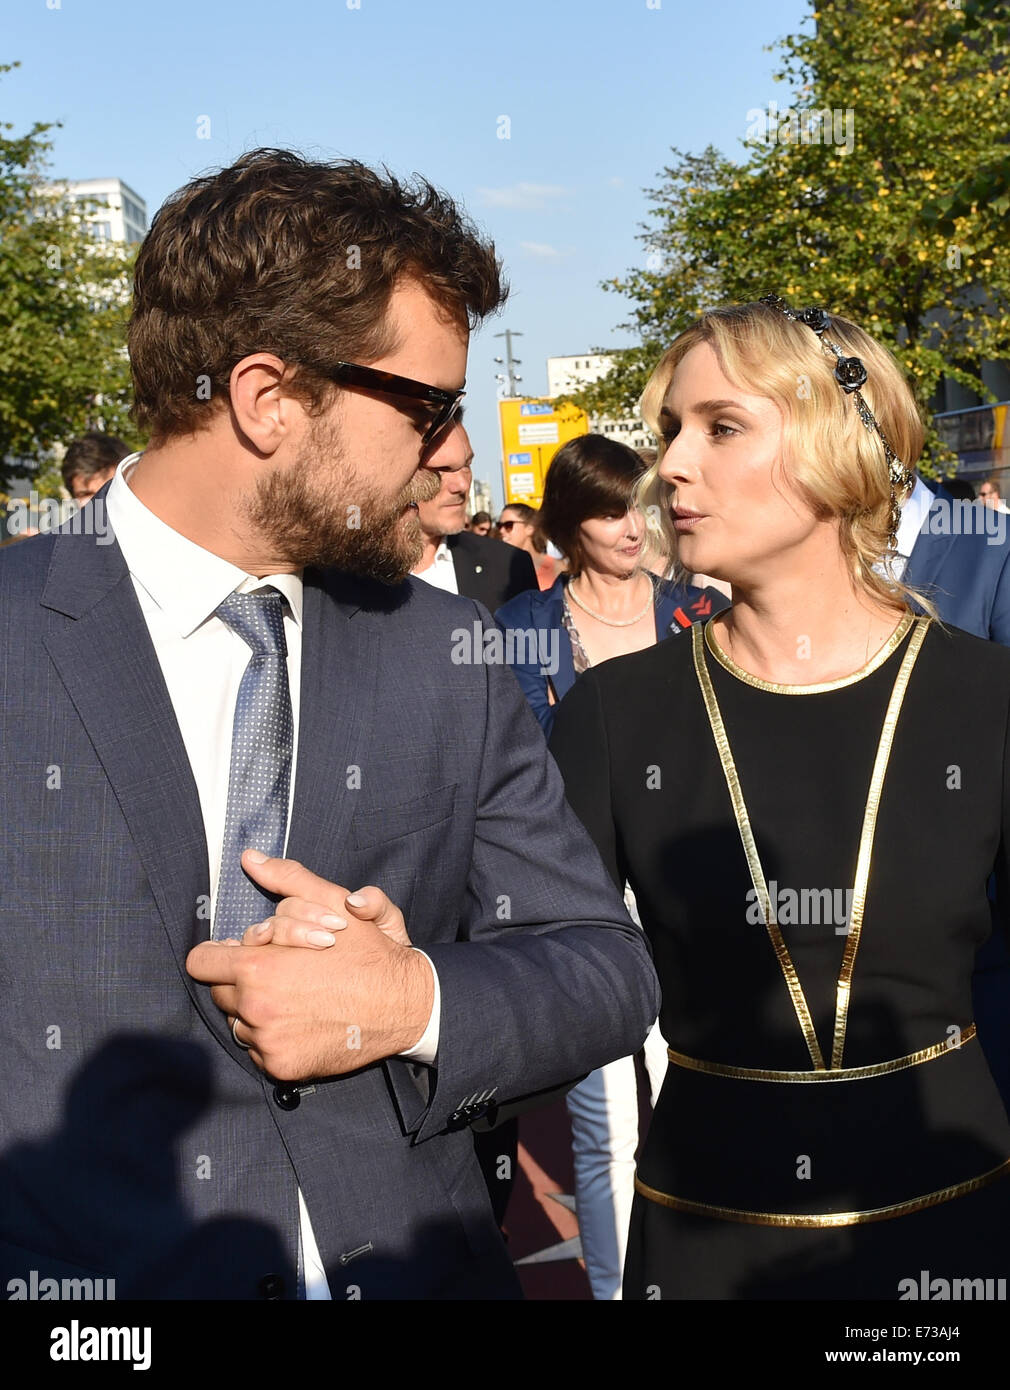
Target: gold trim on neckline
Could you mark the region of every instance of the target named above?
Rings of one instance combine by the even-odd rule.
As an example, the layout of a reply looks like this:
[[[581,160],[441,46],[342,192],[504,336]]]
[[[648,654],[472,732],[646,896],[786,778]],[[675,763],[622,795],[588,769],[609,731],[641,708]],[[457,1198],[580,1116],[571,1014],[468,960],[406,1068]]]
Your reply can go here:
[[[883,645],[864,666],[849,675],[832,681],[803,685],[788,685],[769,682],[755,676],[736,664],[718,644],[712,629],[713,618],[704,624],[704,635],[707,648],[722,667],[738,679],[751,686],[769,693],[792,695],[806,695],[830,692],[853,684],[867,677],[887,661],[905,637],[915,621],[914,615],[907,611],[895,630]]]
[[[909,1068],[958,1050],[963,1045],[976,1037],[976,1026],[972,1022],[961,1033],[959,1042],[955,1043],[948,1039],[899,1058],[857,1067],[793,1071],[747,1068],[695,1059],[668,1047],[669,1060],[684,1068],[710,1074],[755,1081],[798,1083],[847,1081],[870,1078]]]
[[[650,1187],[635,1174],[634,1189],[644,1197],[660,1205],[692,1214],[745,1224],[780,1227],[805,1228],[826,1228],[865,1224],[912,1214],[978,1190],[1010,1172],[1010,1158],[979,1176],[900,1203],[872,1209],[836,1213],[810,1214],[767,1213],[714,1205],[677,1197]]]

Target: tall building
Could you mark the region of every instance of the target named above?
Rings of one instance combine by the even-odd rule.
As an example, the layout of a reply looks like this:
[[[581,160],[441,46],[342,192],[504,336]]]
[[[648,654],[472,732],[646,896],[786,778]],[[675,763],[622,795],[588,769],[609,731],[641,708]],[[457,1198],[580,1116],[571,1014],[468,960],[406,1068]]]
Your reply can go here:
[[[611,370],[613,358],[605,353],[584,353],[579,355],[550,357],[547,361],[548,396],[552,398],[577,390],[579,386],[597,381]],[[618,419],[589,416],[589,431],[611,437],[634,448],[655,446],[655,441],[642,420],[632,415]]]
[[[146,202],[119,178],[106,178],[77,181],[62,181],[48,185],[50,189],[61,194],[78,208],[96,240],[122,242],[133,244],[142,241],[148,228]]]
[[[489,483],[476,478],[472,480],[469,497],[469,510],[471,516],[480,511],[486,511],[494,517],[495,513],[493,506],[491,489]]]

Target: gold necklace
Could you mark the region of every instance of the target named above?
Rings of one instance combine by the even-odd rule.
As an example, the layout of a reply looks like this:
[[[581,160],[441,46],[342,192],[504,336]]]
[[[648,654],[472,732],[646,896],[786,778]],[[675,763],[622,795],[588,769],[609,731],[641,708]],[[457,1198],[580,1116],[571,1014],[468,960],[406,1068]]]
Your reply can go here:
[[[705,640],[708,650],[719,664],[744,683],[772,693],[794,695],[806,695],[823,693],[841,688],[857,682],[869,675],[885,662],[902,642],[915,620],[909,611],[901,620],[892,635],[864,666],[846,676],[829,681],[812,684],[794,685],[780,684],[765,680],[740,667],[724,649],[720,647],[714,633],[714,625],[710,622],[704,626]]]
[[[877,747],[858,850],[856,873],[844,952],[836,988],[836,1010],[830,1068],[841,1068],[851,982],[861,932],[879,803],[897,721],[912,670],[931,620],[921,616],[916,623],[894,683]],[[825,1065],[803,989],[775,917],[725,727],[704,655],[706,645],[701,623],[691,628],[694,664],[723,771],[757,899],[815,1070],[825,1070]]]
[[[906,635],[914,620],[911,614],[906,612],[891,636],[877,651],[871,661],[869,650],[871,637],[869,630],[864,655],[864,665],[852,674],[832,681],[809,685],[788,686],[766,681],[746,671],[738,665],[733,656],[735,641],[732,628],[727,625],[724,636],[728,641],[725,647],[720,647],[711,624],[706,625],[706,640],[708,648],[724,667],[746,681],[771,691],[805,693],[834,688],[851,683],[869,673],[885,660]]]
[[[641,620],[654,605],[655,597],[651,580],[650,581],[650,594],[647,602],[640,612],[630,619],[620,620],[609,619],[597,613],[585,604],[574,591],[574,580],[568,584],[568,594],[581,609],[596,620],[608,626],[618,628],[631,626]]]

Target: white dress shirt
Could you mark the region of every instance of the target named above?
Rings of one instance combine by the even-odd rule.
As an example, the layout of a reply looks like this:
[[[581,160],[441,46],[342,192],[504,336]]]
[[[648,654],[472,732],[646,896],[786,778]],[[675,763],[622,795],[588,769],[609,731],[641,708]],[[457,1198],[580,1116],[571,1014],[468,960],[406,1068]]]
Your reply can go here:
[[[128,568],[170,696],[198,792],[209,856],[209,926],[213,922],[223,846],[235,704],[251,651],[242,638],[216,615],[216,609],[232,591],[249,593],[271,585],[285,596],[284,630],[293,721],[294,753],[289,792],[288,824],[294,795],[299,713],[303,586],[300,572],[255,577],[186,538],[155,515],[134,494],[125,478],[140,454],[132,454],[120,463],[106,496],[107,516]],[[300,1236],[306,1299],[330,1299],[330,1293],[302,1193],[299,1188]],[[440,1016],[440,993],[437,972],[433,969],[435,995],[431,1017],[421,1040],[402,1056],[430,1065],[437,1053]]]
[[[890,573],[895,580],[902,579],[918,535],[935,498],[916,473],[913,489],[902,504],[900,521],[896,539],[896,554],[889,562]],[[883,575],[886,561],[876,567]]]
[[[422,571],[414,570],[413,575],[422,579],[433,586],[455,594],[459,592],[452,556],[443,537],[436,550],[433,562],[428,568]]]

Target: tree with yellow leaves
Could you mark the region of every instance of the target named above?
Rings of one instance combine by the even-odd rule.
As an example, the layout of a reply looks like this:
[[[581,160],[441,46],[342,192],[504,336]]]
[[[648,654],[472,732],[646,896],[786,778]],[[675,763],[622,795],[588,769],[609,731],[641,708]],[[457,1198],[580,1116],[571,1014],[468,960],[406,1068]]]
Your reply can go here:
[[[742,159],[733,160],[711,147],[698,156],[676,151],[659,187],[649,191],[650,223],[643,228],[644,264],[604,286],[629,298],[639,345],[617,353],[614,372],[575,397],[587,410],[611,416],[633,410],[650,371],[670,340],[707,307],[777,292],[799,307],[813,304],[854,319],[891,349],[903,364],[925,412],[944,375],[987,399],[978,371],[982,361],[1010,359],[1010,258],[1007,254],[1006,210],[1010,204],[1006,114],[1010,107],[1010,31],[1005,6],[992,0],[935,0],[911,6],[904,0],[862,0],[857,5],[822,2],[804,32],[779,42],[782,98],[748,114]],[[923,460],[928,472],[951,455],[932,434]]]

